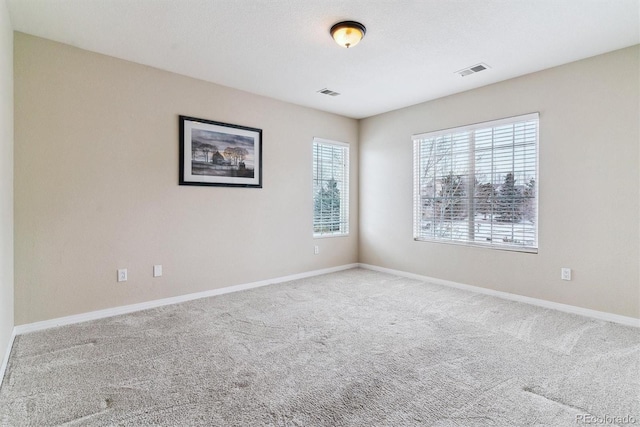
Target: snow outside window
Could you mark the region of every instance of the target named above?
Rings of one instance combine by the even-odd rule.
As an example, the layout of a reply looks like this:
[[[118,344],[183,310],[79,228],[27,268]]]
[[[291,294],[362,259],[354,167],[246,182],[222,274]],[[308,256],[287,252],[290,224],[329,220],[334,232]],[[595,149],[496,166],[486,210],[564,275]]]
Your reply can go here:
[[[339,236],[349,234],[349,145],[344,143],[314,138],[313,147],[313,196],[314,200],[313,213],[313,228],[315,237]]]
[[[539,117],[538,113],[526,115],[413,136],[414,158],[414,239],[421,241],[434,241],[530,252],[537,252],[538,198],[538,133]]]

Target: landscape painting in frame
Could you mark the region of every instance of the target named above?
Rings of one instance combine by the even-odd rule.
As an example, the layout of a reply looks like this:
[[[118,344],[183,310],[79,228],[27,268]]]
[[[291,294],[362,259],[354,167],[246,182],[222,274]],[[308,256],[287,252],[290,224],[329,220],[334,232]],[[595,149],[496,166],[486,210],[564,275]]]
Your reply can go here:
[[[179,116],[180,122],[180,185],[229,186],[262,188],[262,130],[248,127],[183,116]]]

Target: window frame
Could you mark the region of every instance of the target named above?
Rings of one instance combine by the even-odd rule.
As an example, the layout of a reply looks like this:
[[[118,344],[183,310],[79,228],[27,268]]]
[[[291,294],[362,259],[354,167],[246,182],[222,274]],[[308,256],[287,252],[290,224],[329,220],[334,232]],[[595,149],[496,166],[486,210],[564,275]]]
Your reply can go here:
[[[313,238],[325,238],[344,237],[349,236],[350,232],[350,145],[349,143],[322,138],[314,137],[312,143],[312,224]],[[316,188],[315,184],[318,179],[316,175],[316,145],[338,147],[345,150],[343,153],[344,156],[342,168],[343,182],[341,188],[346,190],[346,195],[343,190],[340,195],[340,230],[332,232],[316,232],[315,212],[316,194]]]
[[[425,242],[449,244],[470,247],[477,247],[514,252],[533,253],[538,253],[540,244],[539,239],[539,183],[540,179],[539,170],[540,144],[540,112],[535,112],[522,115],[508,117],[500,119],[412,135],[413,155],[413,240],[419,242]],[[421,141],[440,137],[460,135],[466,132],[474,132],[478,130],[493,129],[501,126],[518,124],[535,120],[535,154],[534,158],[535,166],[535,179],[533,207],[535,214],[533,227],[533,244],[529,246],[495,243],[491,234],[492,240],[488,243],[468,239],[474,232],[469,232],[466,239],[461,239],[430,237],[423,235],[418,228],[421,224],[421,216],[423,211],[421,191],[420,160],[420,149]],[[470,136],[474,143],[473,151],[469,150],[469,157],[475,157],[476,153],[475,141],[476,135]],[[470,206],[475,196],[475,191],[473,195],[465,195],[466,206]],[[474,182],[477,172],[473,161],[473,176]],[[496,219],[491,217],[491,224],[497,223]],[[492,159],[496,151],[492,147]],[[477,224],[474,216],[473,227]],[[493,186],[499,185],[492,181]],[[492,144],[495,139],[492,135]],[[514,175],[518,171],[513,171]]]

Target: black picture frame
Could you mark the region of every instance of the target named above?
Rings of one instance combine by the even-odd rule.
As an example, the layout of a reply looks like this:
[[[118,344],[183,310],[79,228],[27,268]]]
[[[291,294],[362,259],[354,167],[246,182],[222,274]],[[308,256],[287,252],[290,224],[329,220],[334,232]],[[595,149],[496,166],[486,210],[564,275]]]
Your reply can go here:
[[[179,185],[214,186],[258,188],[262,188],[262,130],[255,128],[179,115],[179,142],[180,148],[179,171]]]

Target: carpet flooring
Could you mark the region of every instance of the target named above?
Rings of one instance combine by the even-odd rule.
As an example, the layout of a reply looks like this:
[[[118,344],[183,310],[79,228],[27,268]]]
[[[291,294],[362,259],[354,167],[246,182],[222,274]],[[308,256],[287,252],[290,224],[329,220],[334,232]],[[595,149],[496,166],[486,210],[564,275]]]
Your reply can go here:
[[[478,294],[363,269],[354,269],[330,274],[22,335],[15,342],[0,394],[0,425],[5,426],[130,426],[147,425],[172,426],[546,426],[607,425],[640,424],[640,330]]]

